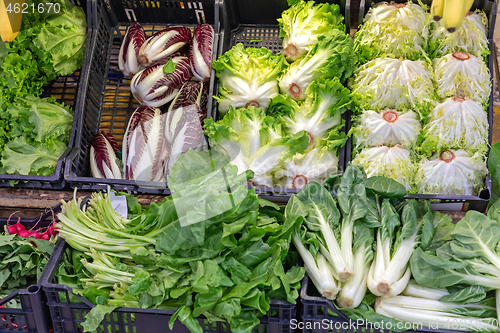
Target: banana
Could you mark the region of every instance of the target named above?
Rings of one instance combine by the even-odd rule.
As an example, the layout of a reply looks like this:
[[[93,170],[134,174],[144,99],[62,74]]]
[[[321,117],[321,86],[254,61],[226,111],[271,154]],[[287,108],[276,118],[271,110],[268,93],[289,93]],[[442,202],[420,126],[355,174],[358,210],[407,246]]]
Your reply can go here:
[[[474,0],[465,0],[465,11],[464,16],[468,16],[467,15],[471,9],[474,3]]]
[[[433,0],[431,5],[430,12],[431,15],[434,20],[437,21],[441,20],[442,16],[443,16],[444,4],[445,0]]]
[[[461,25],[465,16],[466,0],[445,0],[444,2],[443,21],[444,27],[451,33],[457,30]]]
[[[20,30],[22,21],[22,15],[23,5],[25,2],[25,0],[0,0],[0,35],[1,39],[5,42],[9,42],[13,41],[18,34]]]

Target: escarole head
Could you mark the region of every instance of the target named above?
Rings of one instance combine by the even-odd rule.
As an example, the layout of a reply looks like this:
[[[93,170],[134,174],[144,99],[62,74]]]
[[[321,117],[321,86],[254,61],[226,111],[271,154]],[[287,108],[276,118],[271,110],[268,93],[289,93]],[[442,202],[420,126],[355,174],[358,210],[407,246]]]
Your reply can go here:
[[[483,186],[484,177],[487,171],[485,162],[481,154],[477,153],[472,155],[462,149],[456,150],[449,149],[443,151],[433,158],[421,161],[416,180],[420,193],[427,194],[462,195],[475,195],[479,189]]]
[[[356,143],[357,147],[373,147],[381,145],[385,145],[389,146],[400,145],[406,148],[410,148],[415,143],[421,128],[420,122],[417,118],[417,114],[411,110],[404,113],[388,109],[377,112],[370,110],[363,112],[358,121],[356,136]]]
[[[440,58],[434,59],[435,76],[437,83],[437,93],[440,98],[457,97],[467,97],[480,103],[486,104],[491,90],[490,75],[489,69],[482,59],[471,54],[459,51],[444,56]]]

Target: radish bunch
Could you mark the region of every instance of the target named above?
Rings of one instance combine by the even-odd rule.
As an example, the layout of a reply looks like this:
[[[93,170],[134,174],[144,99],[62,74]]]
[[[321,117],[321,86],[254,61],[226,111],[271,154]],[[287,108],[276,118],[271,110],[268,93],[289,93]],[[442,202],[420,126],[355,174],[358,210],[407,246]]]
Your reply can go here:
[[[7,230],[8,234],[13,235],[17,235],[24,238],[33,237],[36,239],[41,239],[49,241],[52,237],[57,235],[58,232],[55,224],[55,220],[53,210],[52,213],[53,221],[51,225],[45,228],[40,228],[36,230],[33,230],[37,225],[40,221],[37,222],[31,229],[27,230],[24,225],[20,223],[20,219],[19,217],[17,223],[13,224],[14,225],[9,225],[9,221],[14,213],[10,215],[7,224]]]

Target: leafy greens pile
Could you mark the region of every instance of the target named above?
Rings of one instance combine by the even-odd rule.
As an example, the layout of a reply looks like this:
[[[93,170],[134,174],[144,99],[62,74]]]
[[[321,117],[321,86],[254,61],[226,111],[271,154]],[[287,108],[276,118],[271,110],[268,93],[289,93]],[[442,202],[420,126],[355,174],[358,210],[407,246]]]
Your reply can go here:
[[[47,176],[55,171],[57,160],[66,148],[73,119],[72,112],[69,107],[56,103],[54,98],[39,98],[43,93],[43,86],[58,77],[71,74],[82,66],[87,25],[85,15],[82,9],[73,5],[69,2],[59,1],[60,13],[39,13],[35,11],[24,14],[21,30],[15,40],[9,43],[0,42],[0,123],[2,128],[0,135],[1,173],[24,174]],[[44,0],[34,0],[27,3],[36,6],[40,5],[50,8]]]
[[[193,332],[203,331],[195,317],[203,315],[211,321],[225,321],[230,323],[232,332],[248,332],[259,323],[259,316],[266,314],[270,307],[270,299],[285,300],[295,303],[304,271],[302,267],[294,266],[293,256],[287,255],[296,220],[284,220],[285,209],[259,198],[253,190],[246,190],[244,184],[252,175],[251,170],[238,175],[236,167],[231,165],[228,157],[205,151],[198,153],[190,150],[175,163],[167,183],[174,194],[158,204],[151,204],[149,208],[142,209],[136,198],[127,195],[128,217],[120,217],[111,206],[110,194],[93,194],[89,209],[80,210],[80,201],[74,200],[64,204],[58,226],[60,233],[73,249],[68,253],[57,274],[60,282],[69,285],[76,294],[84,296],[97,305],[89,312],[84,323],[84,331],[94,331],[107,313],[120,306],[143,308],[155,308],[177,310],[169,323],[172,327],[177,318]],[[292,260],[292,264],[285,265],[285,258]]]
[[[20,288],[26,288],[32,284],[36,284],[52,252],[54,245],[52,242],[41,239],[36,239],[32,237],[29,239],[14,235],[10,235],[6,232],[4,235],[0,234],[0,299],[6,296]]]

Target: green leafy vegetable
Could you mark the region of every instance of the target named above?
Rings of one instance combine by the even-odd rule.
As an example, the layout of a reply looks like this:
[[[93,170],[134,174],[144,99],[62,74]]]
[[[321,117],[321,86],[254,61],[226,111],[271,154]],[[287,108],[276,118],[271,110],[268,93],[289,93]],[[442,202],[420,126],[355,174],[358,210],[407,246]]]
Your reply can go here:
[[[196,152],[190,150],[174,164],[168,182],[173,195],[141,211],[135,203],[131,205],[135,211],[129,211],[127,220],[119,215],[112,208],[109,194],[94,194],[88,209],[82,211],[77,200],[65,203],[58,226],[60,233],[73,248],[70,261],[68,255],[58,270],[59,282],[68,284],[75,294],[82,295],[97,305],[86,317],[85,329],[95,329],[114,307],[156,308],[176,311],[169,324],[172,329],[177,319],[194,332],[203,331],[195,317],[203,315],[210,321],[228,321],[233,332],[249,332],[259,323],[259,317],[268,312],[270,299],[284,300],[295,303],[305,269],[283,262],[288,254],[291,235],[299,220],[285,220],[282,208],[258,198],[254,190],[245,189],[245,182],[253,176],[251,171],[238,174],[237,168],[229,163],[229,157],[212,151]]]

